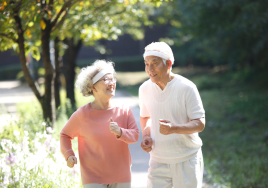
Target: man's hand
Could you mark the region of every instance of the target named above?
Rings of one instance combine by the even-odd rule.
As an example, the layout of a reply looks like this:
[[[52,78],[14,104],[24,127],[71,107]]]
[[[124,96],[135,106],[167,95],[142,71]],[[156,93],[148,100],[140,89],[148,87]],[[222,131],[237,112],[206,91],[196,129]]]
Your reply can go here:
[[[144,137],[141,143],[141,148],[146,152],[150,152],[152,149],[153,142],[151,138],[152,137],[145,136],[147,137]]]
[[[159,122],[160,126],[159,130],[161,134],[166,135],[172,134],[172,129],[171,131],[172,127],[172,123],[168,120],[159,119]]]
[[[74,156],[70,156],[67,161],[67,166],[71,168],[75,167],[74,166],[74,164],[77,164],[77,158]]]
[[[121,137],[122,133],[121,129],[120,128],[117,123],[112,120],[114,119],[110,119],[110,131],[118,137]]]

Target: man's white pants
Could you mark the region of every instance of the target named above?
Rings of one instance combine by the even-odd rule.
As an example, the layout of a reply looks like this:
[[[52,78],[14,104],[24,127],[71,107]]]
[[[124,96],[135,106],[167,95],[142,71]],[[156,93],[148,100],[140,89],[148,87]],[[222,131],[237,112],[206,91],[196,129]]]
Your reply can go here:
[[[161,163],[152,160],[151,159],[149,163],[150,167],[148,171],[148,174],[147,187],[150,188],[200,188],[202,187],[203,175],[203,170],[204,166],[202,154],[201,149],[200,149],[198,153],[194,156],[188,160],[180,163],[171,164]]]

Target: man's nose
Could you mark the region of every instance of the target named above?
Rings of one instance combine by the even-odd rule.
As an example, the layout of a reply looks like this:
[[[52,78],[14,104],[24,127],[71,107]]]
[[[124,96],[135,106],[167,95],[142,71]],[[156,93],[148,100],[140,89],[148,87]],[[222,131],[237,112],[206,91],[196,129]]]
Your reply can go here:
[[[153,71],[154,69],[155,68],[151,65],[149,65],[148,68],[149,71]]]

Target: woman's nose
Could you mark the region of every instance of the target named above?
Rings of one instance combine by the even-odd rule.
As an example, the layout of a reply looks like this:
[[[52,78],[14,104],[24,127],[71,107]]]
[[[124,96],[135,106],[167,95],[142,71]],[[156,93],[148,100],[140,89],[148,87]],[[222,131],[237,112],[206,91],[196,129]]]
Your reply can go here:
[[[117,83],[115,81],[111,81],[107,84],[110,86],[111,85],[115,85]]]

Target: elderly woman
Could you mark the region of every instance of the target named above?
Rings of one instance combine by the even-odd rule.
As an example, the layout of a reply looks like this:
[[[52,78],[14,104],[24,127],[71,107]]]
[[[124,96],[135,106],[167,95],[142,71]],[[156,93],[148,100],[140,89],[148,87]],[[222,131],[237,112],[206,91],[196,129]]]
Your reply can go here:
[[[81,92],[84,96],[89,96],[93,95],[95,99],[93,102],[79,108],[70,118],[60,133],[60,139],[61,151],[64,156],[68,166],[72,168],[78,162],[72,149],[71,141],[74,137],[78,137],[78,144],[82,183],[84,188],[131,188],[131,174],[130,170],[131,162],[131,158],[128,144],[135,143],[138,141],[139,131],[132,112],[130,108],[112,103],[111,98],[115,95],[116,79],[114,76],[115,72],[112,62],[107,62],[103,60],[97,60],[92,65],[82,69],[78,77],[76,85],[80,88]]]

